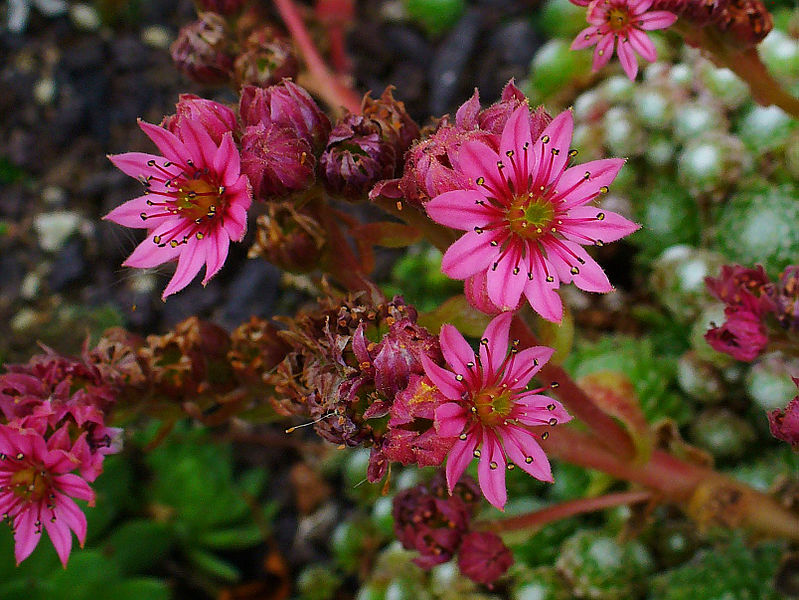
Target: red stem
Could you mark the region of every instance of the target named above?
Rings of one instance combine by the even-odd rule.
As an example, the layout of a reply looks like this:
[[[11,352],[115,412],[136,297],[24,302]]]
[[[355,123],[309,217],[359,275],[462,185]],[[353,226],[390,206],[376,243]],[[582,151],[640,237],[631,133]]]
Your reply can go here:
[[[632,458],[635,454],[635,448],[632,440],[625,430],[610,416],[598,407],[594,402],[574,381],[563,368],[551,363],[546,363],[542,368],[537,376],[539,380],[548,385],[554,385],[554,392],[568,408],[572,414],[588,426],[597,436],[601,443],[623,458]],[[512,321],[511,332],[514,339],[519,339],[522,347],[527,347],[539,345],[539,341],[524,321],[517,314]]]
[[[582,498],[557,504],[532,512],[504,519],[477,523],[478,528],[499,532],[529,529],[542,526],[555,521],[576,515],[592,512],[616,506],[635,504],[647,501],[653,497],[650,491],[631,491],[605,495],[591,498]]]
[[[343,84],[331,73],[314,44],[302,18],[292,0],[273,0],[286,26],[303,56],[308,68],[318,87],[317,91],[332,107],[342,106],[350,112],[359,113],[361,105],[361,98],[354,92]]]

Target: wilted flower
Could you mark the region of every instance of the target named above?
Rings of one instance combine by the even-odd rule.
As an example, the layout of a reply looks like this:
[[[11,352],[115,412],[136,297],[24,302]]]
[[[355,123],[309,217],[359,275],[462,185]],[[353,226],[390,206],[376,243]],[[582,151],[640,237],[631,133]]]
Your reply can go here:
[[[442,260],[442,272],[455,279],[466,279],[481,272],[485,272],[488,298],[500,310],[513,310],[523,293],[537,312],[550,321],[559,322],[562,317],[562,303],[556,291],[560,284],[573,282],[585,291],[608,292],[613,289],[602,269],[581,246],[586,244],[601,245],[633,233],[639,227],[618,214],[587,205],[606,190],[624,163],[623,159],[604,159],[567,168],[573,125],[571,111],[565,111],[549,124],[538,139],[531,138],[529,108],[522,106],[513,113],[503,130],[498,151],[482,142],[466,142],[456,157],[455,168],[467,181],[469,185],[438,195],[424,206],[433,221],[467,232],[446,251]]]
[[[448,495],[441,485],[443,479],[438,473],[430,483],[423,483],[398,493],[393,500],[394,531],[398,539],[406,549],[418,551],[421,555],[413,560],[420,567],[427,569],[450,560],[457,551],[469,528],[473,510],[470,503],[464,502],[462,494],[475,494],[472,490],[476,487],[470,477],[465,478],[459,485],[459,494]]]
[[[140,180],[145,188],[145,194],[122,204],[103,218],[125,226],[147,229],[147,235],[123,264],[140,268],[150,268],[178,259],[177,269],[162,295],[163,299],[187,286],[205,264],[204,285],[219,271],[227,258],[230,241],[240,241],[245,235],[247,211],[251,203],[251,193],[246,177],[241,174],[239,154],[230,133],[225,133],[217,146],[201,122],[186,118],[177,129],[177,135],[161,127],[140,121],[139,125],[161,151],[164,156],[135,152],[111,156],[110,160],[125,173]]]
[[[173,60],[178,68],[189,77],[202,84],[221,84],[230,80],[233,67],[233,57],[230,44],[230,33],[225,19],[219,15],[212,12],[200,13],[199,19],[181,28],[177,38],[170,49]]]
[[[85,516],[72,497],[94,503],[94,493],[83,478],[71,473],[79,464],[79,458],[71,453],[66,432],[53,434],[47,443],[41,433],[31,429],[18,429],[8,425],[0,425],[0,513],[10,519],[14,531],[15,557],[18,564],[27,558],[39,543],[43,527],[47,532],[62,563],[66,567],[72,544],[72,531],[76,534],[82,547],[85,540],[87,525]]]
[[[668,28],[677,20],[677,15],[663,10],[650,10],[653,0],[594,0],[588,5],[587,18],[590,26],[579,33],[572,44],[571,50],[579,50],[596,45],[593,61],[593,70],[595,71],[606,65],[612,56],[615,47],[624,71],[630,79],[635,79],[638,69],[636,52],[649,62],[655,61],[657,57],[656,48],[644,31]]]
[[[374,99],[368,93],[364,96],[361,114],[365,117],[370,119],[378,124],[380,128],[382,139],[394,147],[398,158],[402,157],[411,144],[419,135],[419,127],[406,111],[404,103],[393,99],[392,86],[386,88],[380,98]]]
[[[250,320],[239,325],[231,334],[231,346],[227,356],[229,362],[239,380],[252,384],[262,384],[266,375],[272,370],[284,359],[290,348],[279,336],[277,327],[269,321],[252,315]]]
[[[256,223],[256,233],[255,240],[248,253],[249,258],[260,256],[282,269],[293,272],[307,272],[319,267],[327,241],[327,233],[315,217],[314,205],[298,207],[292,202],[269,202],[268,207],[268,214],[259,216]]]
[[[774,314],[783,328],[793,332],[799,332],[799,266],[794,265],[786,268],[781,275],[777,284],[769,287],[765,290],[774,306]]]
[[[705,339],[710,346],[716,350],[727,354],[740,361],[750,362],[759,356],[765,349],[768,343],[768,334],[760,316],[743,308],[727,307],[725,311],[726,322],[721,326],[713,328],[706,332]]]
[[[545,388],[527,391],[529,381],[554,352],[551,348],[538,346],[518,351],[515,342],[508,353],[509,332],[513,314],[503,313],[492,320],[486,328],[477,357],[459,332],[450,325],[442,326],[440,337],[441,349],[450,370],[444,369],[427,358],[423,358],[425,373],[449,400],[436,410],[435,426],[440,436],[460,436],[448,457],[446,471],[448,486],[452,489],[474,456],[479,458],[478,472],[481,490],[488,501],[501,510],[506,503],[505,470],[517,466],[539,480],[553,481],[548,460],[529,427],[552,425],[569,421],[571,417],[557,402],[539,393]]]
[[[176,114],[164,118],[161,125],[181,139],[191,135],[190,127],[186,125],[189,121],[201,125],[217,146],[221,145],[225,133],[237,131],[237,123],[235,113],[229,107],[214,101],[202,98],[192,94],[181,94],[176,105]]]
[[[771,432],[774,437],[789,443],[797,450],[799,450],[799,396],[797,396],[782,410],[778,409],[769,413],[769,423]],[[799,378],[795,377],[792,379],[796,385],[799,386]]]
[[[703,27],[715,22],[719,19],[729,4],[731,0],[686,0],[685,5],[680,16],[698,27]]]
[[[394,173],[398,161],[397,148],[383,139],[380,126],[374,121],[361,115],[349,114],[337,123],[329,137],[327,146],[321,157],[320,163],[326,187],[332,192],[354,200],[369,191],[377,181],[391,177]]]
[[[235,80],[238,85],[252,85],[264,87],[280,82],[284,78],[295,77],[299,70],[299,63],[291,41],[281,37],[270,27],[265,27],[252,32],[246,39],[240,52],[236,58],[233,67]]]
[[[718,278],[705,277],[705,284],[712,295],[732,308],[741,309],[755,314],[759,316],[771,311],[773,307],[769,294],[772,285],[761,264],[751,269],[738,265],[724,265]]]
[[[485,584],[489,586],[506,573],[514,561],[511,552],[505,545],[497,534],[490,532],[472,532],[463,537],[458,559],[458,565],[462,573],[477,583]]]

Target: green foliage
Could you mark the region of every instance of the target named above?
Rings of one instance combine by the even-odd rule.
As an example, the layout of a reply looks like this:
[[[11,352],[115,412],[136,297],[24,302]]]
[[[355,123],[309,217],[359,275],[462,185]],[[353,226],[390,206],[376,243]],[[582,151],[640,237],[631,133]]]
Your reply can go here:
[[[409,16],[423,26],[426,31],[432,35],[437,35],[451,28],[461,16],[465,8],[465,0],[404,0],[404,5]]]
[[[441,252],[435,248],[425,244],[410,247],[409,252],[396,262],[392,271],[391,282],[386,288],[387,295],[401,294],[408,303],[416,306],[419,311],[426,312],[434,309],[455,294],[464,292],[462,282],[450,279],[441,272]]]
[[[697,556],[696,560],[654,578],[650,600],[691,600],[700,598],[704,600],[779,600],[780,596],[773,589],[771,582],[779,560],[780,548],[773,544],[764,545],[754,549],[747,548],[739,537],[735,537],[723,548],[704,551]]]

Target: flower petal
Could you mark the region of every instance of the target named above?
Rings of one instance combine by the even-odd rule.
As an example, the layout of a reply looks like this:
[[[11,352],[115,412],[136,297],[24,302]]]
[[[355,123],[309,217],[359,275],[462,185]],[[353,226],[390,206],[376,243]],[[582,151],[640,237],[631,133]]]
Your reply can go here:
[[[62,564],[66,568],[69,556],[72,546],[72,535],[67,524],[56,516],[52,518],[45,518],[43,522],[47,532]]]
[[[636,26],[641,29],[646,30],[655,30],[668,28],[675,23],[677,19],[677,15],[666,11],[651,11],[639,17]]]
[[[147,213],[155,213],[160,211],[154,210],[148,203],[148,201],[158,201],[157,196],[153,195],[146,195],[134,198],[122,204],[111,211],[102,218],[108,220],[123,226],[134,228],[152,229],[163,223],[166,220],[175,218],[171,216],[147,217]],[[141,217],[145,214],[145,218]]]
[[[207,285],[208,281],[218,272],[224,263],[227,257],[230,243],[230,239],[225,231],[221,228],[217,228],[216,230],[211,232],[207,239],[202,240],[206,246],[206,267],[205,276],[202,282],[203,285]]]
[[[466,412],[463,406],[454,402],[447,402],[436,408],[435,415],[435,428],[438,435],[442,437],[453,437],[461,434],[467,421],[466,416]]]
[[[438,388],[444,396],[451,400],[460,400],[464,391],[464,387],[460,382],[456,380],[456,374],[441,367],[436,364],[426,355],[422,355],[421,361],[426,375]]]
[[[497,164],[500,159],[496,152],[484,143],[476,141],[468,141],[461,146],[456,157],[456,169],[466,175],[471,183],[478,189],[483,187],[493,194],[507,188],[499,175]],[[483,180],[482,185],[477,182]]]
[[[498,248],[490,245],[492,241],[498,241],[500,234],[494,231],[484,231],[480,233],[473,231],[468,231],[449,247],[442,258],[441,270],[450,278],[462,280],[480,271],[486,270],[498,255]]]
[[[475,354],[472,348],[456,328],[449,324],[442,325],[439,337],[441,349],[445,359],[454,372],[463,375],[466,379],[470,379],[471,375],[474,371]],[[471,369],[467,364],[472,363]]]
[[[497,438],[489,429],[485,428],[483,434],[483,440],[480,460],[478,466],[478,477],[481,490],[486,499],[498,509],[503,510],[507,500],[507,493],[505,477],[506,463],[506,458]]]
[[[538,252],[532,259],[532,278],[528,280],[524,292],[532,308],[545,319],[560,324],[563,314],[562,300],[555,290],[559,287],[559,281],[554,275],[554,269],[548,266],[550,273],[545,270],[546,260]]]
[[[572,207],[582,205],[597,197],[603,192],[605,187],[610,186],[617,176],[620,169],[625,163],[624,159],[613,158],[593,161],[573,166],[565,170],[556,185],[551,200],[557,207],[558,211],[569,211]]]
[[[619,38],[616,47],[620,62],[626,74],[630,80],[635,80],[638,70],[638,66],[637,59],[629,41],[625,38]]]
[[[473,454],[478,442],[479,434],[479,428],[475,427],[468,433],[465,440],[458,439],[455,443],[450,451],[445,468],[448,488],[451,495],[454,487],[473,458]]]
[[[69,473],[54,477],[53,480],[58,491],[68,496],[86,501],[92,503],[94,502],[95,495],[93,491],[84,479],[74,474]]]
[[[598,31],[598,27],[592,25],[582,30],[575,38],[570,47],[571,50],[579,50],[587,48],[594,45],[598,42],[600,35]]]
[[[653,43],[647,35],[641,30],[633,28],[629,32],[628,36],[629,42],[633,49],[647,61],[650,62],[654,62],[657,58],[657,52]]]
[[[39,504],[34,504],[26,507],[15,517],[13,527],[14,531],[15,553],[16,564],[18,565],[30,555],[38,544],[41,537],[41,530],[38,529],[35,524],[39,520]]]
[[[81,546],[85,543],[87,531],[87,519],[83,512],[73,500],[57,492],[55,501],[58,518],[63,520],[76,535]]]
[[[528,177],[533,165],[533,157],[532,152],[533,144],[531,128],[530,110],[527,103],[523,102],[511,115],[503,129],[500,141],[500,158],[506,166],[512,168],[511,178],[517,189],[524,189],[528,184]]]
[[[182,123],[180,130],[180,134],[182,139],[189,149],[194,151],[194,156],[198,157],[200,162],[195,162],[195,167],[202,168],[208,168],[214,166],[214,161],[218,148],[211,138],[206,129],[193,119],[185,119]],[[218,174],[223,171],[217,170]]]
[[[532,186],[534,190],[541,186],[547,187],[552,182],[560,178],[568,160],[573,130],[573,116],[571,110],[567,110],[560,113],[544,130],[534,146],[533,153],[536,163]]]
[[[154,231],[148,233],[148,237],[138,245],[127,259],[123,262],[123,266],[127,266],[139,268],[152,268],[175,259],[179,256],[182,250],[181,246],[174,248],[169,244],[162,247],[152,241],[154,236],[162,235],[171,228],[172,222],[164,224]]]
[[[234,184],[238,179],[241,173],[240,155],[236,147],[230,132],[224,134],[219,147],[216,151],[212,163],[215,171],[220,175],[220,179],[223,185],[230,186]]]
[[[526,387],[530,380],[551,357],[555,350],[545,346],[535,346],[523,350],[514,355],[512,366],[503,378],[503,383],[507,383],[512,389],[521,389]]]
[[[608,33],[602,36],[597,43],[594,53],[592,67],[593,71],[597,71],[606,65],[609,61],[613,54],[614,44],[616,39],[613,34]]]
[[[534,435],[525,429],[509,425],[501,430],[505,451],[512,462],[529,474],[539,480],[549,482],[553,481],[550,464],[546,455],[538,443]]]
[[[455,190],[440,194],[425,204],[425,209],[432,220],[440,224],[460,230],[470,230],[476,227],[483,227],[489,223],[497,217],[497,210],[489,206],[484,195],[477,190]]]
[[[560,233],[569,239],[582,245],[593,244],[599,241],[603,243],[612,242],[631,234],[639,229],[640,225],[634,223],[614,212],[602,210],[592,206],[580,206],[570,210],[567,216],[562,218],[562,223],[559,228]]]
[[[580,245],[569,241],[561,241],[556,244],[547,245],[548,260],[555,268],[561,281],[565,283],[574,282],[576,286],[585,291],[604,293],[612,291],[613,288],[600,265],[594,261]]]
[[[174,274],[167,285],[162,295],[162,300],[186,287],[194,278],[199,272],[206,261],[207,248],[207,244],[197,243],[201,240],[199,240],[189,238],[189,244],[184,246],[178,260],[178,264]]]
[[[508,353],[510,327],[513,317],[513,313],[505,312],[493,318],[484,331],[479,350],[480,360],[484,370],[485,375],[489,377],[499,371]]]
[[[193,158],[196,163],[199,159],[199,154],[190,152],[186,145],[172,133],[162,127],[139,120],[138,122],[140,127],[149,138],[154,142],[161,152],[170,162],[174,163],[184,169],[188,168],[188,160]]]
[[[526,284],[529,267],[527,258],[522,256],[521,244],[511,241],[504,255],[489,268],[486,273],[486,285],[489,298],[501,311],[514,311],[519,305],[522,293]]]

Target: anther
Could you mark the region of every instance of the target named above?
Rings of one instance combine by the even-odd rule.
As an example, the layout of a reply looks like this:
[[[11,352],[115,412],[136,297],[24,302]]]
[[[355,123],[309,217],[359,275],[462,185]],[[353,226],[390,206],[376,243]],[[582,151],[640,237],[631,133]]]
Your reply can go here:
[[[600,193],[605,194],[609,192],[609,187],[606,185],[602,186],[599,188]]]
[[[556,405],[553,403],[551,403],[546,406],[547,410],[552,411],[556,409]]]
[[[574,149],[571,149],[568,154],[569,157],[572,158],[576,157],[578,154],[578,150]]]
[[[546,281],[549,283],[555,282],[554,281],[554,277],[550,275],[546,277]]]
[[[520,269],[518,266],[514,268],[512,272],[514,276],[515,275],[518,275],[520,271]]]
[[[526,456],[525,459],[525,463],[527,464],[531,464],[533,461],[533,457],[531,456]]]
[[[533,274],[532,272],[528,272],[527,277],[528,275],[528,280],[532,281],[533,279]]]
[[[16,460],[20,460],[20,461],[24,459],[24,454],[21,452],[20,452],[15,456]]]
[[[502,161],[497,161],[497,168],[501,170],[502,169],[504,168],[504,163],[503,165]]]
[[[480,186],[483,186],[485,182],[485,178],[483,177],[478,177],[476,180],[476,184]]]
[[[584,179],[586,180],[590,179],[591,174],[589,173],[591,172],[587,171],[584,174]]]
[[[506,156],[509,156],[507,157],[512,158],[514,156],[514,152],[513,150],[509,150],[506,152]]]
[[[204,238],[204,234],[200,232],[196,232],[195,237],[197,238],[195,239],[201,240]]]
[[[489,468],[492,470],[493,470],[497,469],[498,465],[495,461],[491,461],[489,464]]]
[[[149,159],[146,164],[149,166],[155,166],[156,162],[154,159]]]
[[[601,240],[597,239],[594,243],[597,247],[602,247],[604,246],[604,242]]]
[[[560,150],[556,148],[553,148],[551,151],[551,152],[554,156],[558,156],[560,152]]]
[[[147,214],[145,212],[141,212],[143,213],[140,213],[140,217],[143,221],[147,219]]]
[[[5,454],[1,453],[0,454],[0,461],[4,461],[7,458]]]
[[[489,341],[487,337],[486,339],[485,337],[480,340],[480,343],[484,345],[488,345]]]
[[[179,244],[179,242],[178,241],[173,239],[169,242],[171,247],[174,248],[176,248]]]
[[[553,381],[550,385],[550,386],[552,389],[556,389],[559,387],[559,383]]]
[[[480,450],[479,449],[475,449],[473,453],[473,456],[476,458],[480,458],[481,454]]]
[[[601,221],[605,219],[605,213],[601,212],[597,214],[596,219],[600,221]]]
[[[478,235],[483,233],[483,229],[479,227],[475,227],[474,230]]]
[[[496,240],[494,240],[490,242],[490,246],[495,247],[499,246],[498,245],[498,241]]]
[[[577,266],[573,266],[570,270],[570,272],[572,275],[576,275],[580,272],[578,267]]]
[[[498,262],[494,262],[492,266],[492,271],[496,271],[496,270],[498,267]]]
[[[456,376],[455,374],[455,379],[460,382],[461,381],[465,380],[464,379],[463,375],[459,374],[457,374]]]
[[[465,441],[467,439],[467,435],[465,433],[461,433],[459,436],[459,438],[461,441]]]
[[[550,140],[550,136],[546,135],[544,135],[541,139],[541,141],[545,144],[549,142]]]
[[[509,470],[510,471],[515,469],[515,465],[512,463],[508,463],[506,467],[508,471]]]
[[[544,432],[541,436],[542,440],[544,440],[548,439],[549,435],[549,432]]]
[[[161,236],[157,235],[153,237],[153,242],[156,244],[160,244],[161,242]]]
[[[550,418],[548,422],[550,426],[555,426],[557,423],[557,419],[555,418]]]
[[[473,362],[469,361],[471,362],[466,363],[467,368],[471,369],[475,366]]]

